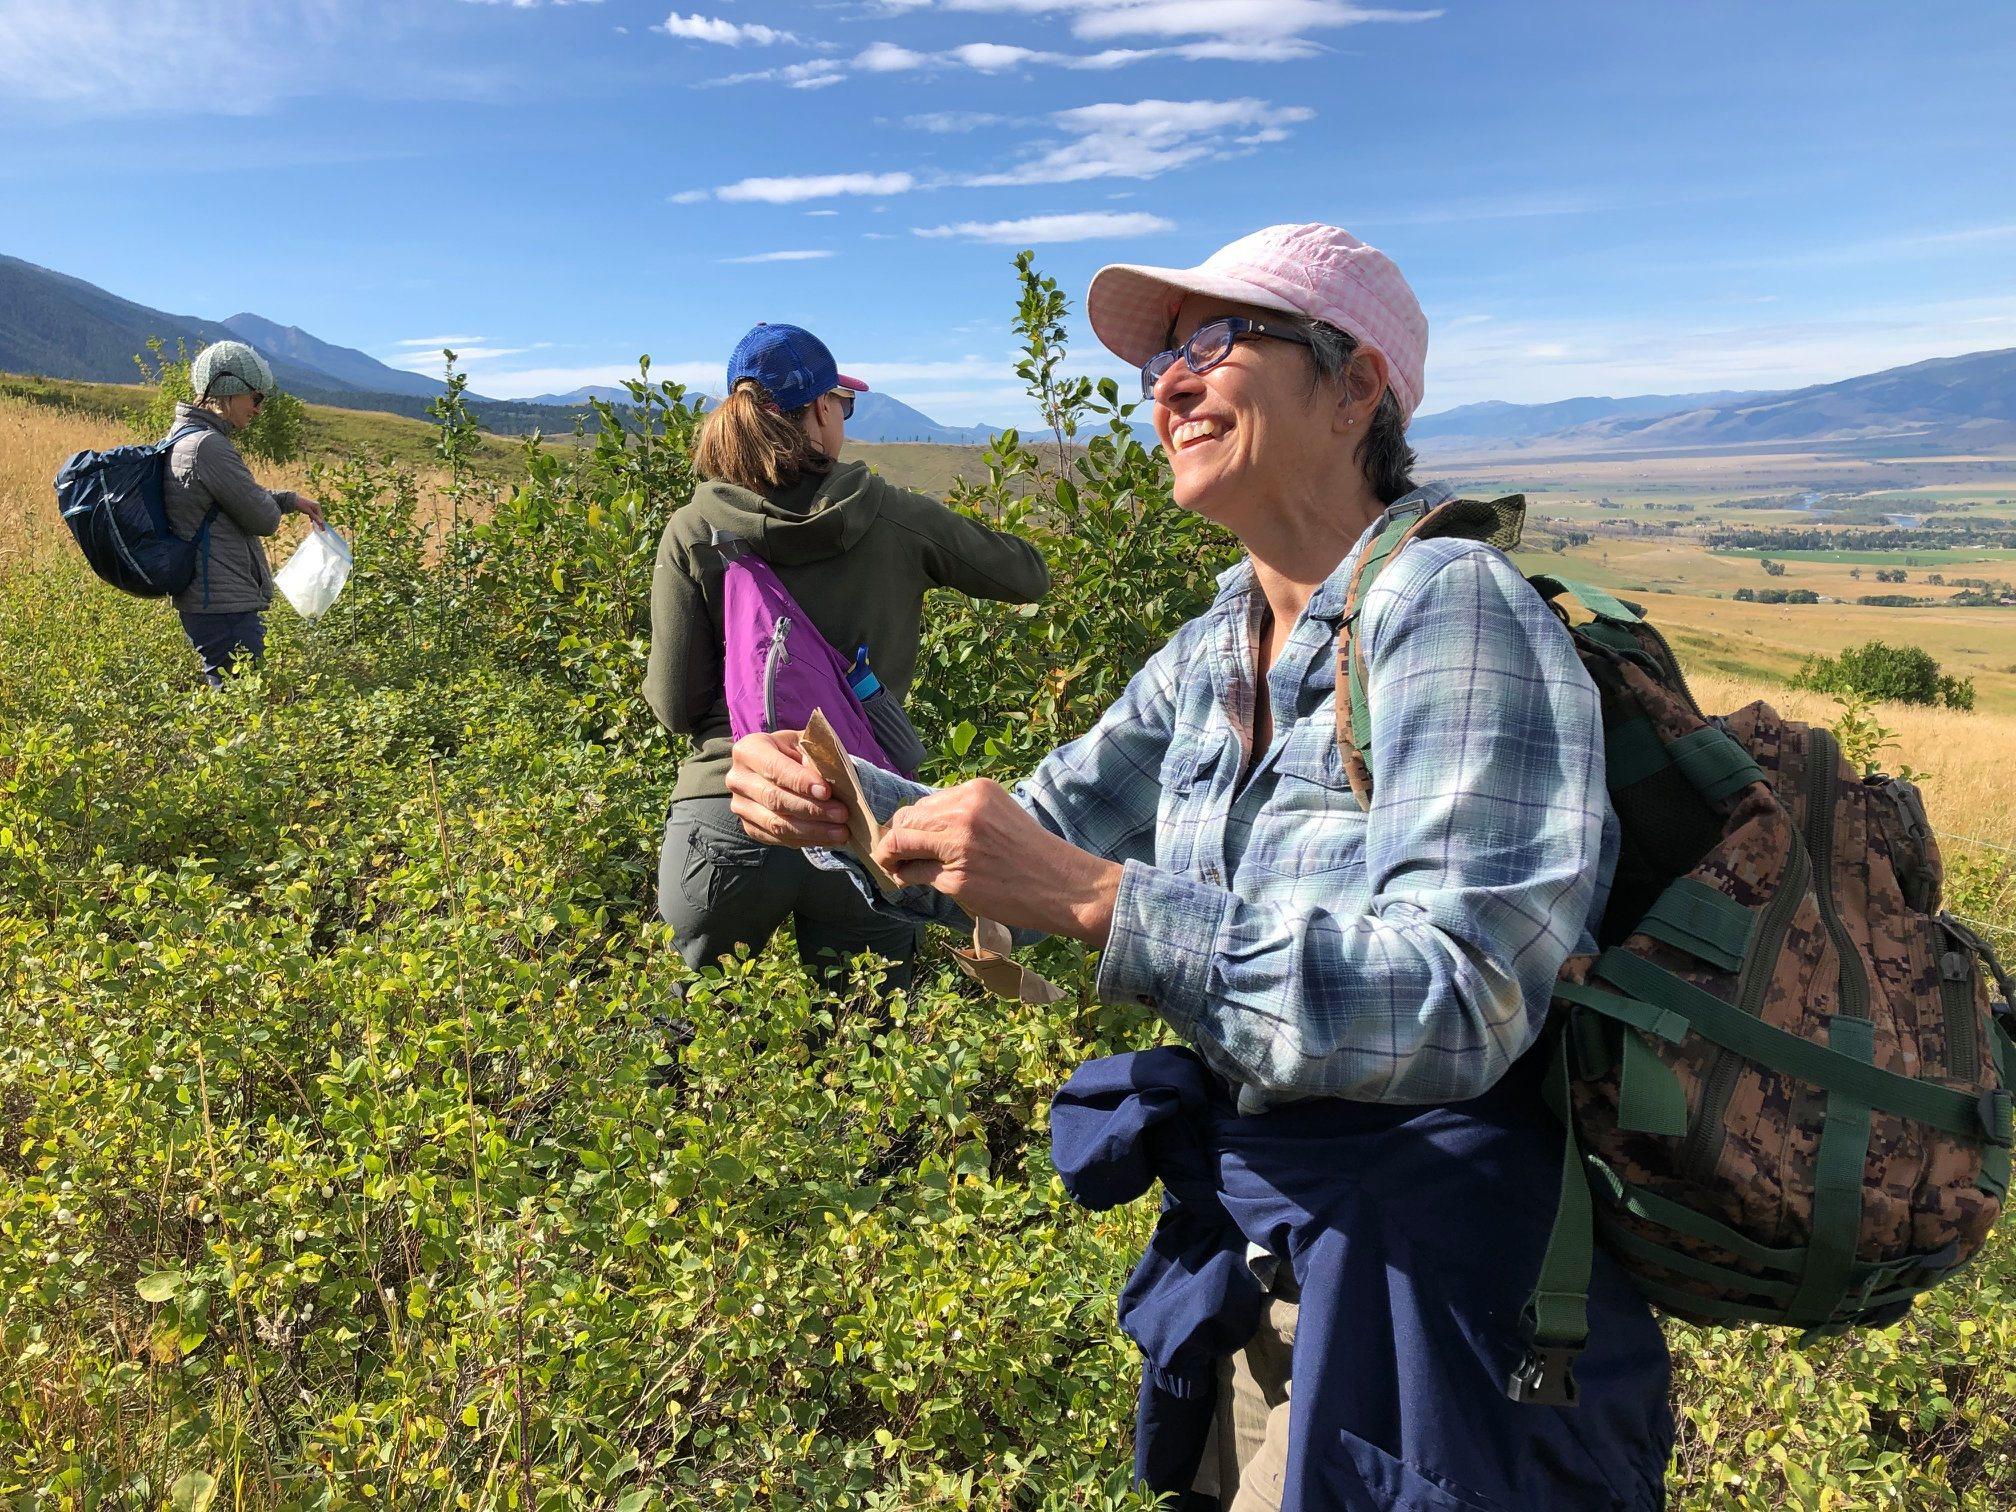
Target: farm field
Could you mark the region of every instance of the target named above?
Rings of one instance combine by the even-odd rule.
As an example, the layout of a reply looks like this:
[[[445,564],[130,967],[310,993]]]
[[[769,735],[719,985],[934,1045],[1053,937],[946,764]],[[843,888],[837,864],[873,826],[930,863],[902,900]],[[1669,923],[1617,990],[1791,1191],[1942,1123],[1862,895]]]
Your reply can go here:
[[[607,457],[565,446],[515,472],[442,472],[423,433],[403,443],[429,470],[413,489],[333,451],[314,480],[360,548],[357,577],[318,628],[275,608],[270,666],[217,697],[197,692],[170,613],[107,591],[80,570],[47,492],[61,455],[128,438],[115,417],[0,394],[0,1502],[30,1506],[350,1507],[1142,1509],[1127,1488],[1136,1351],[1114,1325],[1114,1298],[1153,1220],[1152,1202],[1094,1215],[1066,1202],[1045,1155],[1045,1099],[1080,1060],[1156,1040],[1156,1026],[1093,1000],[1084,952],[1047,944],[1032,961],[1072,994],[1055,1008],[981,1001],[933,942],[915,992],[886,1006],[821,1001],[784,946],[696,980],[679,965],[654,916],[655,842],[680,753],[637,700],[640,593],[663,514],[689,487],[674,446]],[[1947,1508],[1999,1512],[2016,1504],[2016,1252],[2005,1230],[1978,1265],[1898,1326],[1796,1350],[1782,1333],[1670,1327],[1680,1434],[1671,1503],[1685,1512]],[[1645,594],[1710,709],[1766,697],[1793,718],[1832,720],[1834,700],[1782,686],[1799,656],[1899,630],[1981,684],[1980,713],[1878,706],[1890,762],[1919,769],[1947,851],[1951,905],[1998,938],[2016,938],[2016,787],[2006,781],[2016,690],[2000,612],[1757,606],[1715,596],[1742,585],[1848,582],[1845,565],[1790,562],[1785,579],[1667,538],[1602,538],[1532,562]],[[1036,618],[934,600],[916,710],[944,778],[1016,775],[1037,751],[1084,728],[1151,647],[1207,599],[1225,544],[1168,505],[1155,458],[1131,453],[1080,477],[1083,520],[1027,515],[1057,580]],[[465,486],[490,500],[479,532],[449,502]]]

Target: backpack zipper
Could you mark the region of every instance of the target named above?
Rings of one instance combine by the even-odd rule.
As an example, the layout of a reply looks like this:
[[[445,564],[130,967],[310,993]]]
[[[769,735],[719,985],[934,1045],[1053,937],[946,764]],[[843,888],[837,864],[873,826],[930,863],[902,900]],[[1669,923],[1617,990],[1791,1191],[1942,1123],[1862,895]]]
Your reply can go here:
[[[1674,683],[1688,707],[1697,717],[1705,721],[1709,718],[1701,709],[1687,682],[1679,661],[1670,644],[1660,630],[1648,620],[1641,619],[1640,624],[1652,637],[1662,650]]]
[[[774,731],[777,725],[776,688],[779,669],[789,661],[787,638],[792,624],[789,616],[779,616],[773,625],[766,661],[764,680],[764,722],[766,731]]]
[[[1761,1015],[1763,998],[1811,872],[1807,844],[1795,833],[1781,882],[1767,909],[1739,974],[1740,991],[1736,1007],[1753,1018]],[[1715,1055],[1705,1079],[1701,1102],[1683,1149],[1680,1170],[1685,1178],[1705,1182],[1717,1163],[1725,1135],[1724,1119],[1744,1059],[1735,1051],[1724,1047]]]
[[[1975,983],[1978,941],[1971,940],[1942,914],[1937,920],[1949,948],[1941,952],[1939,990],[1946,1033],[1948,1074],[1957,1080],[1974,1081],[1981,1072],[1979,1049],[1975,1031]]]
[[[1813,863],[1815,892],[1822,918],[1840,957],[1839,1014],[1863,1020],[1869,1017],[1867,977],[1839,914],[1833,892],[1831,869],[1834,828],[1834,811],[1838,790],[1839,749],[1830,731],[1816,728],[1810,732],[1808,754],[1806,820],[1807,847]]]

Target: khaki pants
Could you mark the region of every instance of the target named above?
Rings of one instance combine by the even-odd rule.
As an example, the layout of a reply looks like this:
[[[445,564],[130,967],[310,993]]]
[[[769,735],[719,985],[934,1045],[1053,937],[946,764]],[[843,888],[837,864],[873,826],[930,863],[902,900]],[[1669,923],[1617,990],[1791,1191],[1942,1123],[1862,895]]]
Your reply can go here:
[[[1227,1512],[1279,1512],[1285,1477],[1289,1427],[1292,1351],[1300,1302],[1278,1293],[1268,1296],[1259,1327],[1244,1348],[1219,1363],[1216,1411],[1193,1490],[1217,1497]],[[1284,1276],[1284,1290],[1296,1295]]]

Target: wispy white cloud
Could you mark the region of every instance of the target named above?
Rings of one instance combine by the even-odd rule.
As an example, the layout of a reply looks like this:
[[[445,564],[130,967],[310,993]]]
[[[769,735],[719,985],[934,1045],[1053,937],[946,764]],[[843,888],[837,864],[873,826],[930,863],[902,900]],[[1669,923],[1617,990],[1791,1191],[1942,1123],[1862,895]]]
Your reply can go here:
[[[986,112],[945,111],[920,114],[902,117],[902,125],[936,134],[964,134],[989,126],[1007,123],[1010,117]]]
[[[315,87],[302,79],[304,70],[284,68],[272,19],[253,12],[237,17],[238,24],[219,27],[214,9],[200,0],[161,0],[139,7],[111,0],[67,0],[59,5],[40,0],[0,0],[0,104],[12,100],[108,114],[148,114],[200,98],[213,116],[259,115],[290,94]],[[326,30],[325,17],[306,16],[304,42],[319,41]],[[163,91],[162,80],[174,80],[173,91]]]
[[[1258,99],[1180,101],[1150,100],[1073,107],[1048,117],[1062,135],[1021,162],[999,170],[955,178],[942,176],[926,179],[907,171],[747,178],[728,185],[683,190],[668,197],[674,204],[694,204],[709,200],[785,204],[844,196],[890,196],[921,189],[1042,185],[1110,178],[1148,179],[1201,160],[1237,156],[1251,151],[1255,136],[1265,133],[1270,141],[1287,136],[1289,127],[1314,118],[1308,107],[1278,105]]]
[[[713,188],[689,190],[671,196],[672,203],[687,204],[713,199],[722,201],[785,204],[830,197],[857,195],[875,196],[901,194],[916,187],[916,179],[908,172],[871,173],[859,172],[801,176],[753,177]]]
[[[833,59],[821,58],[780,67],[735,73],[716,78],[695,81],[694,88],[710,88],[756,82],[782,82],[797,89],[816,89],[840,83],[846,78],[845,64]]]
[[[1137,36],[1153,39],[1151,45],[1110,47],[1086,53],[982,40],[928,52],[887,40],[874,41],[850,58],[745,72],[695,83],[697,88],[774,81],[802,88],[827,86],[850,72],[869,75],[965,69],[993,76],[1037,67],[1084,71],[1108,71],[1154,60],[1282,62],[1312,57],[1326,50],[1307,33],[1372,22],[1416,22],[1436,19],[1442,11],[1375,9],[1329,0],[969,0],[947,0],[946,9],[977,12],[1068,13],[1072,35],[1084,41]],[[879,14],[900,15],[930,1],[882,5]],[[918,122],[958,120],[958,112],[912,118]],[[966,127],[928,124],[924,129],[957,130]]]
[[[1203,159],[1234,155],[1253,133],[1265,131],[1285,138],[1288,126],[1312,120],[1314,111],[1302,106],[1278,106],[1263,100],[1247,98],[1221,101],[1171,101],[1154,99],[1083,106],[1055,113],[1050,119],[1070,138],[1009,169],[965,178],[969,186],[988,187],[1076,182],[1100,178],[1150,178]]]
[[[758,264],[812,261],[828,259],[835,255],[831,249],[790,249],[717,259],[723,264]]]
[[[683,16],[675,10],[653,29],[678,39],[735,47],[744,45],[767,46],[785,43],[798,45],[802,40],[792,32],[754,23],[739,23],[698,14]]]
[[[577,4],[599,4],[602,0],[465,0],[466,3],[501,6],[516,9],[531,9],[538,8],[543,4],[562,6]]]
[[[1142,212],[1085,212],[1056,214],[988,222],[969,221],[926,228],[914,228],[914,234],[927,238],[954,238],[982,243],[1028,245],[1154,234],[1174,230],[1175,223],[1158,215]]]
[[[838,216],[840,212],[833,209],[828,208],[824,209],[814,209],[803,212],[806,217],[833,217]]]
[[[382,358],[389,366],[409,371],[436,373],[442,368],[441,347],[449,347],[455,349],[457,368],[467,369],[545,348],[551,343],[537,342],[521,346],[508,346],[483,343],[481,338],[444,341],[430,350],[413,350],[411,342],[398,343],[403,349]]]
[[[448,347],[483,344],[487,338],[477,335],[445,335],[431,337],[402,339],[392,344],[397,347],[431,349],[436,351]]]

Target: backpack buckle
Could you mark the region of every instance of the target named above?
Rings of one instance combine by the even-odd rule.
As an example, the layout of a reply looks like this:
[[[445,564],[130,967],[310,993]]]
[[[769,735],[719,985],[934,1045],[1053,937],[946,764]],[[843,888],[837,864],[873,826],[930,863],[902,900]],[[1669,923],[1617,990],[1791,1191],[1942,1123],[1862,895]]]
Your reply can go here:
[[[1525,1358],[1513,1372],[1506,1388],[1506,1395],[1515,1402],[1542,1406],[1575,1407],[1579,1400],[1579,1388],[1573,1373],[1573,1366],[1580,1347],[1549,1345],[1534,1341],[1529,1345]]]
[[[1987,1143],[2007,1149],[2012,1143],[2012,1115],[2016,1115],[2016,1099],[2009,1090],[1997,1087],[1984,1092],[1978,1100],[1977,1109]]]

